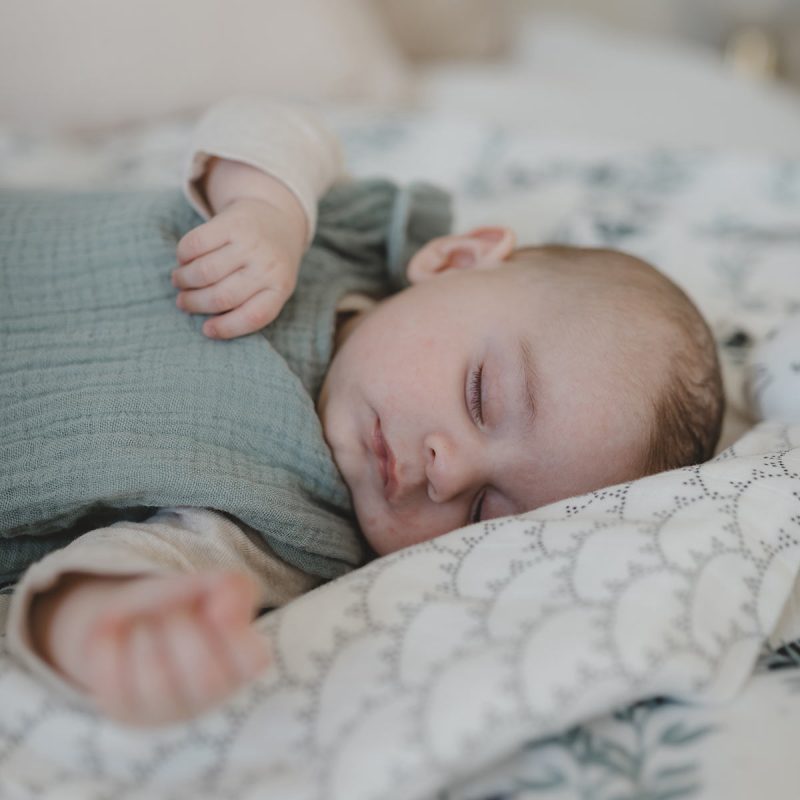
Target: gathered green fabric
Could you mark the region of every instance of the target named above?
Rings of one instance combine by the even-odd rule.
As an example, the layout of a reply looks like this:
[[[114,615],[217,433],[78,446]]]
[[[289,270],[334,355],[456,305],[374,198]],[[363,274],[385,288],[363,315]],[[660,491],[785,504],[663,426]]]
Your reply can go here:
[[[261,332],[229,341],[211,341],[199,331],[204,318],[177,310],[170,278],[179,238],[202,221],[177,190],[83,193],[0,190],[0,580],[13,580],[32,562],[90,528],[122,519],[140,519],[163,506],[208,507],[230,515],[259,532],[279,556],[301,569],[327,579],[358,565],[365,555],[345,485],[325,443],[314,405],[332,355],[337,303],[345,293],[362,292],[380,299],[397,286],[409,255],[431,237],[450,230],[449,198],[442,191],[421,183],[400,189],[386,180],[370,180],[336,186],[321,200],[317,234],[302,263],[297,289],[275,322]]]

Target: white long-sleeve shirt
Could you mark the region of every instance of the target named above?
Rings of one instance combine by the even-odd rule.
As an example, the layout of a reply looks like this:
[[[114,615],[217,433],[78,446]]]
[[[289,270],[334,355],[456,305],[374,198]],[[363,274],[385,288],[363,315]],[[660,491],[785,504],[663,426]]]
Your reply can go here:
[[[0,625],[5,616],[8,650],[47,683],[79,700],[80,692],[58,674],[33,649],[28,615],[35,596],[55,586],[66,573],[125,576],[229,568],[248,573],[260,586],[260,607],[277,607],[317,585],[321,581],[280,560],[256,534],[217,512],[198,508],[164,508],[143,523],[124,522],[88,532],[29,567],[11,595],[0,596]],[[282,181],[297,197],[308,218],[309,242],[315,233],[317,200],[343,174],[341,153],[337,139],[312,114],[290,107],[237,98],[216,105],[202,118],[194,130],[184,172],[183,189],[188,201],[204,219],[212,215],[199,185],[212,156],[235,160],[256,167]]]

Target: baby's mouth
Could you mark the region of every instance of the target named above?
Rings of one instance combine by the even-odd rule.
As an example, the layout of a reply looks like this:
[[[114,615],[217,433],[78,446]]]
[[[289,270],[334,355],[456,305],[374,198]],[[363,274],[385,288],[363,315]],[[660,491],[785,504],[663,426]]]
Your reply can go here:
[[[393,452],[383,436],[380,419],[377,416],[373,432],[373,448],[376,456],[379,472],[383,483],[385,499],[390,500],[397,490],[397,482],[395,470],[396,461]]]

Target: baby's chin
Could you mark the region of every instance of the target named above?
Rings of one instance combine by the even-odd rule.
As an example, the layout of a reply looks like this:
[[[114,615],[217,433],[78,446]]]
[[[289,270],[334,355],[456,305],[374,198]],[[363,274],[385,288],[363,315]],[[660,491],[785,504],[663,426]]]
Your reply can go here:
[[[369,510],[372,504],[361,502],[354,495],[353,502],[356,519],[361,533],[376,556],[385,555],[401,547],[391,547],[392,539],[396,538],[393,534],[397,530],[386,520],[385,516],[374,510]]]

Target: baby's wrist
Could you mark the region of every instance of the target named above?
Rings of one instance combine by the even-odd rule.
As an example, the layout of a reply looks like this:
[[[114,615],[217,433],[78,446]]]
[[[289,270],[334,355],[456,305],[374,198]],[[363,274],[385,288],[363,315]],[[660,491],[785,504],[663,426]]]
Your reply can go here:
[[[270,231],[274,234],[280,233],[295,243],[299,244],[301,252],[305,249],[305,245],[307,228],[305,214],[285,204],[278,202],[273,198],[245,195],[241,195],[232,199],[226,208],[238,204],[249,205],[251,210],[255,208],[260,219],[268,221],[270,225]]]
[[[108,595],[132,578],[128,576],[102,576],[85,573],[68,573],[61,577],[53,588],[33,597],[28,616],[28,625],[32,650],[51,667],[75,684],[85,688],[85,648],[90,628],[98,613],[106,607]]]
[[[239,162],[216,158],[210,161],[204,183],[205,194],[212,212],[216,214],[238,200],[256,200],[263,201],[286,216],[296,228],[301,239],[305,242],[308,232],[308,220],[305,211],[296,195],[281,181],[257,168]]]

